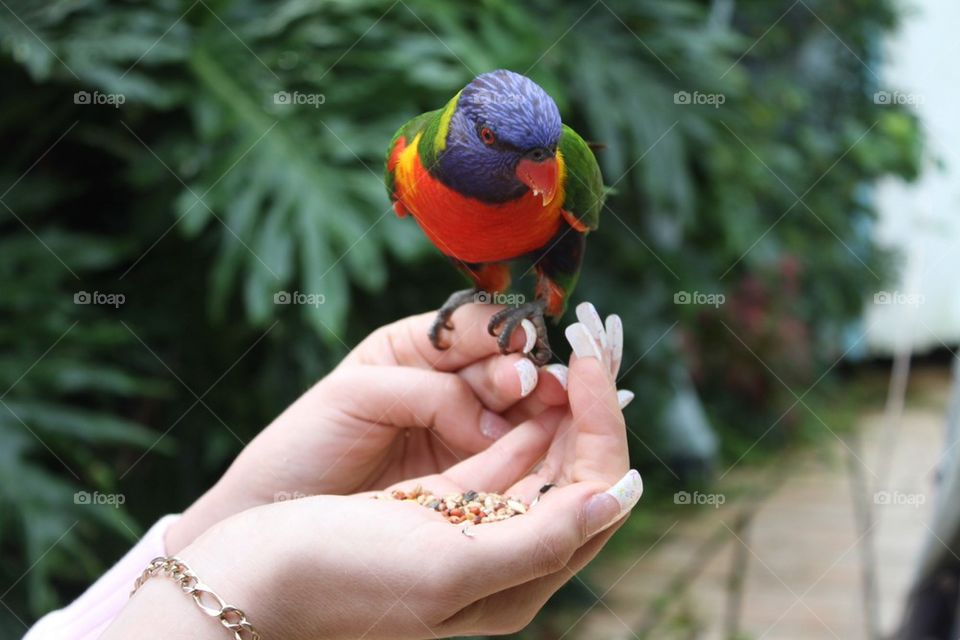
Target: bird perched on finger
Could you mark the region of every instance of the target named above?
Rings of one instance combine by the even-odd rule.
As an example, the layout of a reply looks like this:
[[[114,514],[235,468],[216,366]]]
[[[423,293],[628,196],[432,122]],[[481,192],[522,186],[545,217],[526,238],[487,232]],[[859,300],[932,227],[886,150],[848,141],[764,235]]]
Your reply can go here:
[[[491,318],[488,329],[497,338],[501,352],[508,353],[512,334],[525,319],[531,321],[537,337],[529,356],[537,365],[546,363],[551,355],[544,318],[560,319],[578,280],[588,232],[597,228],[604,195],[601,172],[593,152],[581,136],[563,123],[554,100],[528,77],[506,70],[496,70],[477,76],[440,109],[421,114],[399,128],[389,146],[386,164],[386,185],[397,216],[413,216],[431,242],[471,281],[472,287],[453,293],[440,309],[429,333],[432,345],[444,349],[443,331],[455,329],[450,318],[458,307],[484,296],[506,292],[511,282],[510,264],[525,258],[537,275],[533,301],[505,308]]]

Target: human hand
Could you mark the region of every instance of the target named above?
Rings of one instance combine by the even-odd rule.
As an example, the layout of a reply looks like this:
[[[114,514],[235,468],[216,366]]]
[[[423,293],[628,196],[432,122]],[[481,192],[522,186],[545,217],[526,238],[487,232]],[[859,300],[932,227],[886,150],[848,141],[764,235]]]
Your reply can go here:
[[[520,353],[502,356],[486,330],[488,319],[499,307],[488,305],[470,305],[459,309],[453,345],[446,351],[435,350],[426,335],[434,313],[405,319],[377,330],[352,351],[338,367],[294,403],[246,447],[219,483],[189,509],[167,534],[168,548],[176,552],[212,524],[241,510],[281,499],[318,494],[343,494],[383,487],[408,477],[436,473],[485,448],[522,421],[568,401],[564,387],[567,367],[557,364],[542,368],[551,375],[543,375]],[[543,421],[538,442],[541,449],[548,443],[557,424]],[[517,331],[512,348],[521,352],[526,336]]]
[[[569,378],[570,407],[547,409],[561,413],[559,431],[537,473],[528,473],[530,466],[545,451],[537,446],[538,419],[524,421],[490,448],[437,475],[410,479],[398,488],[419,484],[439,494],[471,488],[525,497],[536,495],[543,480],[560,481],[525,514],[506,521],[474,526],[466,536],[433,511],[412,503],[356,497],[319,496],[251,509],[212,528],[180,555],[229,602],[240,606],[264,637],[305,638],[321,633],[324,637],[411,638],[512,632],[524,627],[547,599],[598,552],[622,517],[638,500],[643,486],[636,471],[628,472],[607,494],[603,491],[627,469],[625,428],[608,363],[585,355],[572,361]],[[147,583],[105,638],[126,637],[122,633],[142,629],[143,617],[172,606],[193,606],[168,585]],[[175,620],[184,633],[199,638],[197,617],[165,613],[165,620]],[[571,330],[577,354],[594,352],[580,330]]]

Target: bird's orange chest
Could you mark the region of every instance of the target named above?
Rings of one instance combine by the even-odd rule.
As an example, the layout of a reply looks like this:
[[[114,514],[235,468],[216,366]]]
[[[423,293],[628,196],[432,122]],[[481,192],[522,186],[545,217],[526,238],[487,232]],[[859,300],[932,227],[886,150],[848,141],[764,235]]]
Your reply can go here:
[[[497,262],[516,258],[546,246],[560,228],[563,195],[561,191],[547,207],[542,206],[540,199],[529,192],[517,200],[499,204],[489,204],[462,195],[431,176],[421,162],[417,150],[418,137],[408,146],[401,137],[390,155],[389,167],[394,173],[398,215],[409,213],[415,218],[427,236],[442,253],[467,263]]]

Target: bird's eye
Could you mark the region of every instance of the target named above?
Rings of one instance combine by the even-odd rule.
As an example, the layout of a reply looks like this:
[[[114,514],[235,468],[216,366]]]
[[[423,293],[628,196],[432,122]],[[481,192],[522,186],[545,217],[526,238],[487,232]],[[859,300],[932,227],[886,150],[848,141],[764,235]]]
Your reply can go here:
[[[480,131],[480,136],[482,141],[487,145],[492,145],[496,140],[495,136],[492,130],[487,127],[483,127]]]

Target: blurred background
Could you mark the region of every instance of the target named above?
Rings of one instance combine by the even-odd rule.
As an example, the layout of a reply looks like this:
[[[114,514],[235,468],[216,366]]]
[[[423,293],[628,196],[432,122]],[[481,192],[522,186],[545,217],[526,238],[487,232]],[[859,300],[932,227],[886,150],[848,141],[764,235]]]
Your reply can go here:
[[[567,123],[604,148],[597,153],[612,194],[590,241],[577,297],[623,317],[627,332],[621,384],[638,394],[627,412],[633,461],[647,481],[644,501],[605,552],[551,601],[523,638],[883,638],[956,638],[960,483],[954,459],[960,393],[951,392],[954,351],[960,339],[960,299],[956,294],[960,233],[960,125],[956,122],[959,7],[950,0],[911,4],[883,0],[751,2],[720,0],[449,3],[420,0],[249,0],[59,1],[0,0],[0,130],[5,150],[0,161],[0,637],[17,638],[39,616],[76,596],[162,514],[181,511],[219,476],[244,444],[373,328],[438,306],[461,282],[412,222],[393,215],[381,181],[384,152],[394,130],[413,115],[439,106],[476,74],[502,66],[528,75],[554,96]]]

